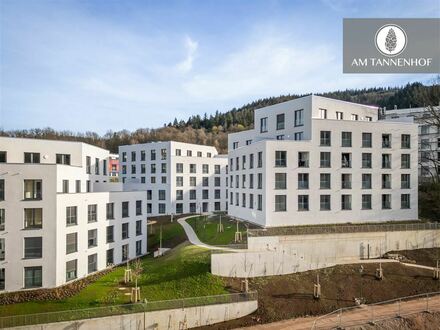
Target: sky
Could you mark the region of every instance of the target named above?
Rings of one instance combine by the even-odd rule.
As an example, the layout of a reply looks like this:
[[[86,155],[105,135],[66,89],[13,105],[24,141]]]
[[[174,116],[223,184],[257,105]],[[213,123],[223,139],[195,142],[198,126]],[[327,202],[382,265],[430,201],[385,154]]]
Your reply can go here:
[[[179,1],[51,0],[0,0],[0,129],[6,130],[51,127],[55,129],[79,132],[95,131],[101,134],[122,129],[155,128],[174,120],[187,120],[191,115],[226,111],[261,98],[291,93],[315,93],[352,88],[399,86],[415,81],[432,82],[433,75],[399,74],[342,74],[342,18],[370,17],[374,18],[387,17],[401,18],[424,17],[440,17],[440,0],[362,1],[349,0],[295,1],[255,0]]]

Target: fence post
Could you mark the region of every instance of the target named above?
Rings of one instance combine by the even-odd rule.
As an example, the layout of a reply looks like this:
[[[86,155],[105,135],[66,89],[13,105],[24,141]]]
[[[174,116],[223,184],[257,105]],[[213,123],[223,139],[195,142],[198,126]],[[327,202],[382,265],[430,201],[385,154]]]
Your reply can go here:
[[[372,305],[370,306],[371,310],[371,319],[370,323],[372,324],[376,323],[374,321],[374,306]]]

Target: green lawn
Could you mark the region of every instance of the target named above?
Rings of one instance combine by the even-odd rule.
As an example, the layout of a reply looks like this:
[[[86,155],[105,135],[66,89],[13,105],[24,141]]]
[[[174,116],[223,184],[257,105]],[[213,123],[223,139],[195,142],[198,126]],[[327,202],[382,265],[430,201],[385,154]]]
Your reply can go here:
[[[191,225],[201,241],[207,244],[214,245],[226,245],[235,243],[236,221],[230,221],[229,217],[222,215],[222,221],[224,232],[220,233],[217,232],[217,228],[219,223],[219,215],[212,217],[208,217],[202,216],[191,218],[186,221]],[[242,233],[244,241],[246,239],[246,227],[241,221],[239,224],[239,229]]]
[[[210,274],[210,251],[184,243],[175,248],[168,254],[158,259],[150,257],[142,259],[144,271],[139,281],[141,289],[141,297],[150,301],[174,299],[180,298],[222,294],[227,293],[223,280]],[[20,314],[39,313],[43,312],[95,307],[113,304],[123,304],[129,302],[130,296],[123,294],[131,289],[118,290],[125,285],[118,283],[123,280],[124,272],[124,267],[119,267],[82,290],[77,295],[61,301],[33,302],[0,306],[0,315],[4,316]],[[115,299],[109,299],[114,292]]]
[[[163,216],[150,218],[148,220],[156,222],[152,225],[148,225],[148,240],[147,238],[148,251],[151,252],[159,247],[160,235],[160,226],[162,226],[162,247],[172,248],[183,242],[187,239],[186,235],[181,225],[177,221],[178,216],[174,218],[172,223],[169,216]]]

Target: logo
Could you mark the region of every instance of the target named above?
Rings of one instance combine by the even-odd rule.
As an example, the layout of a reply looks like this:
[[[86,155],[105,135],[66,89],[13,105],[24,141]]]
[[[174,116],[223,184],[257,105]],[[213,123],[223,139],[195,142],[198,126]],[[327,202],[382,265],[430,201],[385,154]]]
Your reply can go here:
[[[388,24],[381,26],[377,31],[375,35],[375,45],[378,51],[383,55],[388,57],[392,57],[396,56],[400,54],[405,50],[407,43],[407,37],[406,33],[400,26],[393,24]]]

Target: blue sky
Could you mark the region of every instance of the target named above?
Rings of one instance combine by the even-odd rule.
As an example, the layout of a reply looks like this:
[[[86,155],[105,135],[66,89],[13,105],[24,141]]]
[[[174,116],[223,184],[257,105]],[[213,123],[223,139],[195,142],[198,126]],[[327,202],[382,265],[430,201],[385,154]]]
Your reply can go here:
[[[89,130],[104,134],[108,130],[133,129],[144,127],[158,127],[177,118],[186,120],[190,115],[229,110],[259,98],[289,93],[314,93],[341,89],[401,85],[414,81],[431,82],[433,75],[342,75],[342,18],[347,17],[440,17],[440,4],[439,0],[405,1],[356,1],[352,0],[298,1],[158,1],[83,1],[1,0],[0,79],[0,129],[14,129],[51,127],[83,132]]]

